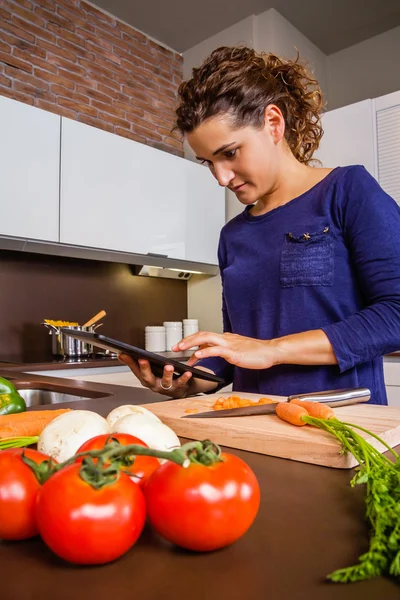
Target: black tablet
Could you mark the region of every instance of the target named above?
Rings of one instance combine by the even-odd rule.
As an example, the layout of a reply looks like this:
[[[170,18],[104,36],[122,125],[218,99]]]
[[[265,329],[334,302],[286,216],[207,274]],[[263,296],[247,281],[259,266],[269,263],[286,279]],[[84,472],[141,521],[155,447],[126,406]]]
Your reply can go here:
[[[74,331],[70,329],[61,327],[60,332],[71,337],[110,351],[120,353],[124,353],[130,356],[136,360],[140,359],[144,359],[148,360],[155,376],[161,377],[163,373],[163,367],[166,365],[171,365],[175,368],[173,377],[177,378],[185,372],[190,371],[195,378],[220,383],[224,383],[223,379],[213,374],[194,367],[188,366],[176,359],[166,358],[162,356],[108,337],[100,334],[83,331]]]

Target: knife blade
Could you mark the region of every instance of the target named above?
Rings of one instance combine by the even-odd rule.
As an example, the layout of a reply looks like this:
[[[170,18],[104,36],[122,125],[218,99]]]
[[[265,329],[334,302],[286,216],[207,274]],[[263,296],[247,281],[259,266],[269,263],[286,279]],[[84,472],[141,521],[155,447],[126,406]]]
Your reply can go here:
[[[287,401],[289,402],[294,399],[313,401],[324,403],[333,408],[367,402],[371,396],[371,391],[367,388],[347,388],[345,389],[333,390],[288,396]],[[181,418],[217,418],[247,416],[276,414],[276,403],[272,404],[265,404],[243,407],[228,409],[207,411],[205,412],[186,415]]]

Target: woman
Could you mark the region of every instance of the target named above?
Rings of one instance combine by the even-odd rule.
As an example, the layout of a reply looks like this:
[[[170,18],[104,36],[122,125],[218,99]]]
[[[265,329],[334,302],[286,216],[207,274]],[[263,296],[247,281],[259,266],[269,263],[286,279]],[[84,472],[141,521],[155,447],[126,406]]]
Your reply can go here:
[[[285,61],[271,54],[259,55],[252,49],[223,47],[214,51],[201,67],[193,70],[193,77],[179,87],[180,104],[177,110],[177,127],[186,137],[198,160],[207,165],[219,184],[232,190],[246,209],[225,225],[221,232],[218,255],[223,288],[223,308],[224,334],[201,332],[184,339],[174,350],[184,350],[199,345],[189,362],[210,370],[233,384],[233,390],[278,395],[351,387],[367,387],[372,391],[371,403],[387,404],[384,382],[382,356],[400,348],[400,209],[363,167],[315,168],[309,164],[322,136],[320,121],[322,97],[318,84],[298,61]],[[136,363],[125,356],[123,360],[146,387],[174,398],[216,390],[216,384],[193,379],[188,372],[175,381],[172,377],[173,367],[165,367],[162,379],[155,378],[147,361]]]

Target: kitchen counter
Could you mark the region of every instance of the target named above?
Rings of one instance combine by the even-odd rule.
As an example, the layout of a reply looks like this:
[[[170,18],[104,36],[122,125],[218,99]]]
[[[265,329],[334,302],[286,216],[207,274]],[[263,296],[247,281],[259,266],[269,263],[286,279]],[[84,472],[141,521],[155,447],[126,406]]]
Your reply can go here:
[[[116,597],[120,600],[174,600],[178,598],[199,600],[309,600],[399,600],[399,581],[383,578],[355,584],[332,584],[324,581],[324,576],[337,568],[353,564],[367,548],[367,532],[364,520],[363,489],[348,486],[353,471],[331,469],[240,451],[228,450],[246,461],[257,475],[261,489],[261,506],[256,521],[245,536],[230,547],[214,553],[198,554],[178,549],[161,540],[148,527],[134,547],[125,555],[113,563],[100,567],[77,567],[66,564],[49,551],[39,538],[17,543],[0,543],[1,587],[2,597],[7,600],[86,600],[90,597],[100,600]],[[103,393],[104,397],[55,406],[94,410],[104,416],[113,408],[124,403],[143,404],[161,400],[160,396],[144,389],[96,384],[23,374],[0,369],[1,376],[16,378],[23,386],[49,384],[88,393]]]

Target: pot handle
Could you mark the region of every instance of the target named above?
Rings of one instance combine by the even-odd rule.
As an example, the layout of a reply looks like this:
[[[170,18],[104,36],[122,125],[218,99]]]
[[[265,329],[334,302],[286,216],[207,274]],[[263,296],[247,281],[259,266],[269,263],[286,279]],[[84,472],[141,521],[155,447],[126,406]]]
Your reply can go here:
[[[51,330],[54,330],[58,336],[60,332],[59,330],[56,326],[43,322],[41,324],[49,329],[49,334],[53,333],[52,332]]]
[[[102,326],[104,324],[102,323],[98,323],[100,324],[96,324],[92,326],[94,331],[98,328]]]

